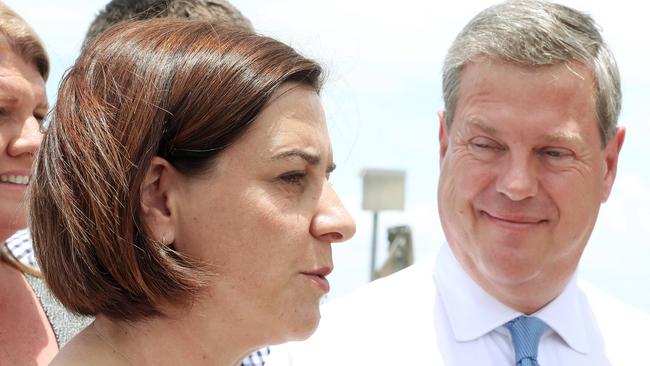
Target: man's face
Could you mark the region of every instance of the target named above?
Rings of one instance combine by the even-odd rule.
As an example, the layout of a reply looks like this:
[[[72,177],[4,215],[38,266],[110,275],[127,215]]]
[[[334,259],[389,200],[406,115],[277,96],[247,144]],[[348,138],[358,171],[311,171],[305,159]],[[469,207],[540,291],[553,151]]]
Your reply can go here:
[[[442,225],[451,248],[463,267],[483,288],[495,295],[511,289],[529,285],[551,287],[555,297],[562,289],[574,271],[596,220],[600,204],[608,198],[615,176],[617,159],[624,137],[624,129],[619,129],[606,147],[602,148],[595,111],[593,80],[589,69],[578,62],[531,68],[486,58],[466,65],[462,73],[455,115],[450,128],[444,126],[444,113],[440,115],[441,172],[438,196]]]

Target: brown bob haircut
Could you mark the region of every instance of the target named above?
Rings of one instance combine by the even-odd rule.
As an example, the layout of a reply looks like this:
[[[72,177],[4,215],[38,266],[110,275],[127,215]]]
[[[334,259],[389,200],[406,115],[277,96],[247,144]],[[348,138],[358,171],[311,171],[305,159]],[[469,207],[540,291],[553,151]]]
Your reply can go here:
[[[88,45],[62,81],[50,125],[38,154],[29,197],[30,222],[36,254],[45,278],[52,291],[69,310],[84,315],[102,314],[117,320],[133,321],[163,314],[162,304],[185,304],[192,301],[212,273],[206,266],[151,237],[140,218],[140,186],[153,156],[164,157],[180,172],[189,176],[200,175],[214,162],[217,156],[246,132],[275,91],[286,82],[295,82],[320,91],[322,70],[318,64],[301,56],[289,46],[270,38],[229,28],[220,28],[215,21],[156,19],[119,24],[101,35]]]
[[[40,39],[29,25],[16,13],[2,2],[0,2],[0,47],[4,46],[8,47],[29,62],[32,62],[37,68],[42,78],[46,81],[49,75],[50,67],[48,56]]]

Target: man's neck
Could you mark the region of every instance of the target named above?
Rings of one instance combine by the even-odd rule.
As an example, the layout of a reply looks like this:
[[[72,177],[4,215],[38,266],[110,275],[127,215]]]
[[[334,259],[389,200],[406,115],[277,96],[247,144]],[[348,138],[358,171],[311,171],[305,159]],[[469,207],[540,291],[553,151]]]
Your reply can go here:
[[[491,296],[503,304],[522,313],[529,315],[538,311],[559,296],[566,287],[575,272],[576,268],[568,268],[561,272],[555,272],[551,273],[543,272],[521,281],[508,281],[503,278],[496,276],[491,277],[482,272],[468,260],[458,256],[454,253],[461,267],[470,277],[474,282]]]

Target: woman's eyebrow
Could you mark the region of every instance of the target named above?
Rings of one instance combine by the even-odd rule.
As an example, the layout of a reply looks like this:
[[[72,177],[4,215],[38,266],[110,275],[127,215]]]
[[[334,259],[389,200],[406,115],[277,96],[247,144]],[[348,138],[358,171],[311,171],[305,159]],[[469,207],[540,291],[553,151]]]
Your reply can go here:
[[[290,149],[292,150],[283,151],[276,154],[272,156],[272,160],[276,160],[289,158],[294,157],[298,157],[304,160],[311,165],[317,165],[321,160],[320,156],[312,154],[300,149]]]

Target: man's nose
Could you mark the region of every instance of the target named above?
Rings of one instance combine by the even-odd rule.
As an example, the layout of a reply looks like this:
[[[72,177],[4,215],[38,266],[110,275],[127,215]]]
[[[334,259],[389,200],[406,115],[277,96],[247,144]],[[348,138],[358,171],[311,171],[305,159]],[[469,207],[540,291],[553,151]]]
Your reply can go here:
[[[536,168],[533,159],[525,155],[519,156],[510,155],[510,158],[505,162],[498,176],[496,186],[497,191],[505,195],[512,201],[520,201],[530,197],[537,195],[538,189],[538,178]]]

